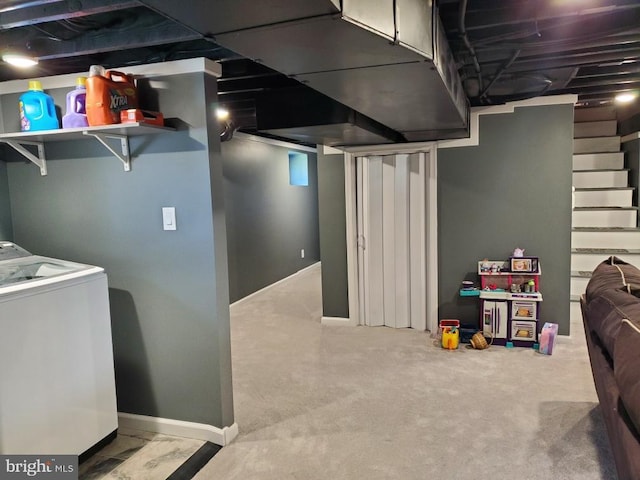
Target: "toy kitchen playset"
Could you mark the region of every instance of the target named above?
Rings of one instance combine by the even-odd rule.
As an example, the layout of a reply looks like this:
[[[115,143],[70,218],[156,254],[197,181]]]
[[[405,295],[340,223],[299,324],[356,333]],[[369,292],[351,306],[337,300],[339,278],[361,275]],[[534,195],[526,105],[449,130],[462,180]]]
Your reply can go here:
[[[540,290],[541,267],[538,257],[512,256],[506,261],[482,260],[478,262],[478,274],[480,281],[480,288],[463,290],[459,293],[464,296],[478,296],[480,301],[480,329],[487,338],[491,338],[494,345],[526,347],[535,347],[538,341],[540,304],[542,297]]]

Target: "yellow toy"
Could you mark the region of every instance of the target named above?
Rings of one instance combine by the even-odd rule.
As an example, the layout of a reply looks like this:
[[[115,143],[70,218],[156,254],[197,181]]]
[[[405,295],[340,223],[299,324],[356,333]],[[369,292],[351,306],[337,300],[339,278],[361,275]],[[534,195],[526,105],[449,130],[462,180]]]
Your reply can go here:
[[[442,332],[442,348],[453,350],[458,348],[459,344],[459,320],[440,320],[440,328]]]

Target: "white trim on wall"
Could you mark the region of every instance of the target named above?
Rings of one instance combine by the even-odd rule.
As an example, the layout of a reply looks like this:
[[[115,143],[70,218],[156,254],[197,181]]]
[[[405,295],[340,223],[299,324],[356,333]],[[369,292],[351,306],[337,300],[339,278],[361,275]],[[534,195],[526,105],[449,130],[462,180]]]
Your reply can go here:
[[[412,152],[429,149],[432,145],[436,144],[438,148],[448,148],[468,146],[477,146],[479,141],[479,115],[514,113],[515,108],[568,104],[576,105],[579,96],[572,94],[565,95],[554,95],[539,97],[497,105],[474,107],[470,109],[470,136],[466,138],[425,142],[419,142],[407,143],[344,147],[336,147],[324,146],[324,154],[333,154],[347,152],[355,154],[364,153],[371,155],[386,155]]]
[[[438,328],[438,312],[439,308],[438,299],[439,284],[438,281],[438,229],[437,214],[438,204],[437,200],[438,196],[437,185],[437,148],[432,148],[429,152],[428,168],[426,178],[427,185],[426,186],[426,259],[426,283],[427,287],[426,298],[426,309],[427,323],[426,328],[431,332],[436,332]]]
[[[118,412],[118,427],[125,428],[201,440],[211,442],[217,445],[224,446],[229,445],[237,436],[239,432],[237,423],[233,423],[231,426],[220,428],[211,425],[149,416]]]
[[[412,143],[390,144],[367,146],[345,147],[345,152],[355,155],[359,155],[366,154],[366,156],[382,156],[400,154],[410,154],[415,152],[428,150],[434,146],[436,142],[416,142]]]
[[[470,134],[469,138],[437,141],[438,148],[451,148],[458,147],[475,146],[479,145],[479,119],[480,115],[484,115],[513,113],[515,108],[567,104],[576,104],[578,97],[577,95],[559,95],[551,96],[537,97],[525,100],[507,103],[500,105],[481,107],[475,107],[471,109],[470,120]]]
[[[355,326],[360,324],[360,314],[358,276],[358,258],[357,235],[357,212],[356,189],[356,157],[345,151],[344,156],[345,180],[345,207],[347,260],[348,290],[349,318],[349,324]]]
[[[327,155],[336,154],[342,154],[343,152],[343,150],[338,148],[329,146],[323,145],[323,154]]]
[[[258,142],[281,147],[287,148],[287,149],[303,151],[313,153],[317,153],[317,148],[310,147],[297,144],[289,142],[277,140],[245,133],[241,132],[235,132],[233,136],[232,140],[237,138],[239,139]]]

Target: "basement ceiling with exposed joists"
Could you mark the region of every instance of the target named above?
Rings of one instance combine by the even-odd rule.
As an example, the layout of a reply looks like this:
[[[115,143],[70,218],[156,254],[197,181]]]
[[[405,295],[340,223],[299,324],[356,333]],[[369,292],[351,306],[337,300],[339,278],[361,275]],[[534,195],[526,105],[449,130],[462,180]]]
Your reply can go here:
[[[473,1],[441,0],[440,12],[451,47],[460,65],[466,93],[473,105],[496,103],[541,95],[578,94],[580,102],[598,104],[612,101],[617,92],[640,88],[640,0],[565,0],[513,1],[491,0]]]
[[[464,137],[468,131],[468,107],[495,104],[547,95],[577,94],[581,105],[593,106],[611,103],[618,92],[640,90],[640,0],[313,0],[191,0],[183,2],[164,0],[0,0],[0,47],[4,49],[26,49],[39,59],[39,65],[25,72],[0,62],[0,81],[88,71],[90,65],[99,64],[111,68],[205,56],[222,64],[222,76],[218,83],[220,103],[230,110],[236,130],[284,138],[304,143],[349,144],[400,142]]]

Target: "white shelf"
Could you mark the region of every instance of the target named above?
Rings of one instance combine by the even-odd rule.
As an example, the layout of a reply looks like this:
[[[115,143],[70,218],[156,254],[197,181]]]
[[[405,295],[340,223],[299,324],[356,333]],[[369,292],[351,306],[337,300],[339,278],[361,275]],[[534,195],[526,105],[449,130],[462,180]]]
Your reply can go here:
[[[92,137],[98,141],[123,163],[124,171],[130,171],[131,160],[129,150],[128,138],[132,136],[140,136],[164,133],[175,130],[169,127],[157,126],[140,122],[100,126],[49,130],[33,132],[21,132],[0,134],[0,142],[6,143],[39,167],[43,176],[47,174],[44,146],[46,142],[77,140]],[[115,140],[119,143],[119,151],[112,147],[108,141]],[[28,150],[25,145],[37,146],[37,155]]]
[[[174,129],[167,127],[153,125],[140,122],[116,124],[100,126],[47,130],[32,132],[21,132],[0,134],[0,141],[11,140],[35,142],[45,142],[70,140],[86,138],[87,133],[101,133],[115,135],[135,136],[164,133],[170,131],[174,131]]]

